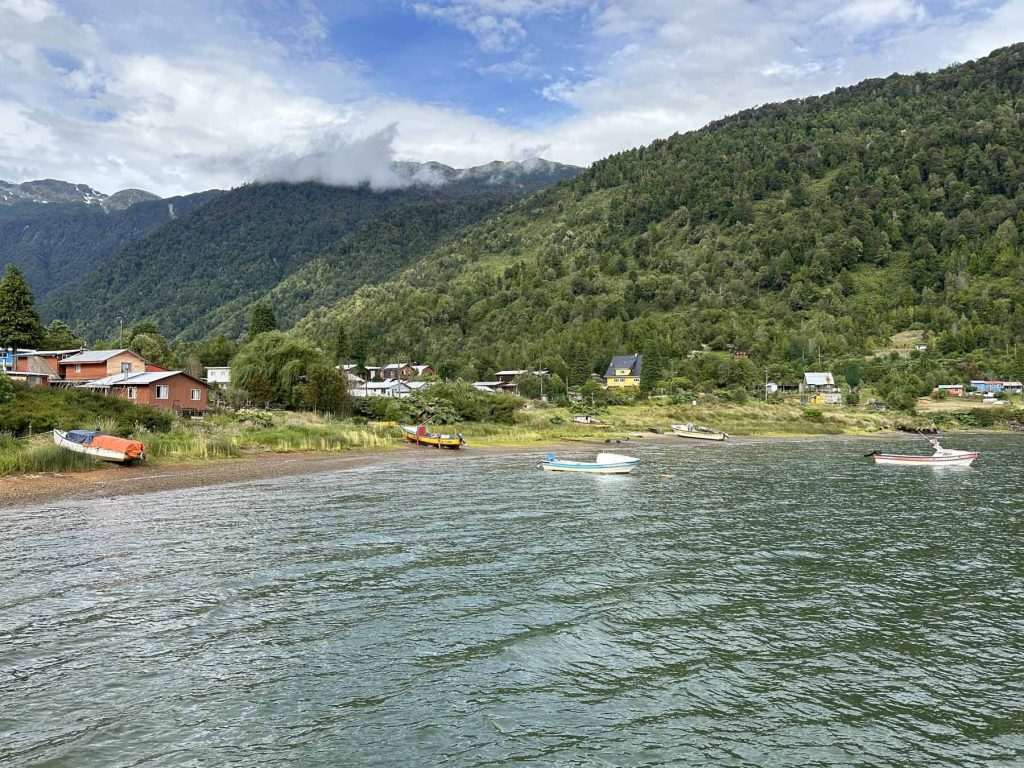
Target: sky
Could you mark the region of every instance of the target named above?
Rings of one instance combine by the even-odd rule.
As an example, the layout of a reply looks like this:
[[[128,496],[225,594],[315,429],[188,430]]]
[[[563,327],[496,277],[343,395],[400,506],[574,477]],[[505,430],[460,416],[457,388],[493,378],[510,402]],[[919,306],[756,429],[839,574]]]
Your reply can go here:
[[[894,72],[932,71],[1024,39],[1024,0],[421,0],[0,0],[0,179],[13,182],[52,177],[89,185],[105,193],[135,186],[165,197],[270,178],[322,178],[333,183],[392,183],[391,160],[436,161],[459,167],[538,156],[579,166],[757,105],[816,94]]]

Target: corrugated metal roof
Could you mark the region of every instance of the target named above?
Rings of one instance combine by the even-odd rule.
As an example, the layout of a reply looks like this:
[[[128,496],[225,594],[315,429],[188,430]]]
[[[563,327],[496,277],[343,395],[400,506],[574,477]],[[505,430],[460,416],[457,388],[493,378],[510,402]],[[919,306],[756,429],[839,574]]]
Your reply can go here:
[[[127,352],[131,351],[127,349],[117,349],[115,350],[90,350],[64,358],[60,363],[67,364],[94,363],[104,362],[115,356]]]
[[[90,388],[103,388],[121,385],[128,386],[147,385],[161,380],[168,377],[183,373],[182,371],[162,371],[160,372],[152,372],[142,373],[126,376],[123,374],[116,374],[87,382],[79,386]]]
[[[829,372],[805,372],[804,377],[805,384],[813,386],[825,386],[834,385],[834,380],[832,374]]]

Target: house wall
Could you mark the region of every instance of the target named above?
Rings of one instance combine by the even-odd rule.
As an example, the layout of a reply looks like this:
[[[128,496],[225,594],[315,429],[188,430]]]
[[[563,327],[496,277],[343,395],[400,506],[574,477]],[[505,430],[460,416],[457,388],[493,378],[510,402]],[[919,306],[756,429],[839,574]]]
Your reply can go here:
[[[640,377],[627,375],[623,376],[617,376],[613,377],[608,377],[606,380],[606,387],[611,388],[636,387],[640,386]]]
[[[126,351],[110,358],[106,362],[94,363],[81,363],[81,371],[75,372],[75,363],[68,363],[60,362],[60,372],[65,379],[77,381],[97,379],[121,373],[121,363],[131,363],[131,373],[143,373],[146,369],[146,363],[140,356],[130,351]]]
[[[140,404],[167,410],[174,409],[204,412],[207,408],[207,396],[208,388],[205,383],[198,382],[182,374],[178,374],[150,384],[137,386],[137,397],[133,400],[128,397],[129,386],[118,386],[111,389],[115,396]],[[165,399],[156,399],[156,389],[158,385],[165,385],[169,387],[169,397]],[[198,401],[191,399],[191,389],[200,389],[200,397]]]

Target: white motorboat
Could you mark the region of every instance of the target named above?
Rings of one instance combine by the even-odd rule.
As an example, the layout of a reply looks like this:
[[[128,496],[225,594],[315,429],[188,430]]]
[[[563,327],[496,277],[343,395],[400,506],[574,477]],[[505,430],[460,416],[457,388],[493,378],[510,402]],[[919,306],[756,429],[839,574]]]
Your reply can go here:
[[[594,462],[587,462],[557,459],[553,453],[548,453],[546,459],[541,461],[539,465],[544,471],[578,472],[596,474],[629,474],[639,463],[640,459],[619,454],[609,453],[598,453]]]
[[[688,423],[686,424],[674,424],[670,425],[673,432],[676,436],[686,438],[716,441],[723,441],[728,438],[727,433],[698,425]]]
[[[873,456],[876,464],[891,465],[912,465],[968,467],[978,456],[978,452],[949,449],[943,448],[936,438],[929,438],[929,442],[935,450],[931,456],[890,454],[875,450],[867,456]]]

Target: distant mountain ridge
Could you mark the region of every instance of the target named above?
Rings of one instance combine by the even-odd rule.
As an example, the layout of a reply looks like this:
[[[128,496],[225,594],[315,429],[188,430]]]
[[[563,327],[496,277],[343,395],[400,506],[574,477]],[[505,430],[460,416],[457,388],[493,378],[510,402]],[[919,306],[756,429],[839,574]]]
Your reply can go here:
[[[11,205],[19,203],[53,204],[78,203],[89,205],[96,205],[107,211],[124,210],[137,203],[146,201],[159,200],[159,196],[140,189],[125,189],[108,196],[84,184],[79,184],[53,179],[42,179],[17,184],[0,180],[0,205]]]
[[[395,163],[395,170],[409,185],[375,192],[368,185],[332,186],[318,183],[260,182],[238,187],[132,241],[119,252],[94,264],[92,270],[48,293],[40,305],[45,318],[60,317],[91,339],[109,334],[120,316],[127,323],[152,319],[168,337],[203,338],[218,333],[243,336],[253,302],[269,300],[284,327],[313,310],[335,302],[362,286],[388,279],[452,235],[536,190],[578,175],[583,169],[539,159],[525,162],[500,162],[459,170],[437,163]],[[132,205],[163,205],[171,200]]]

